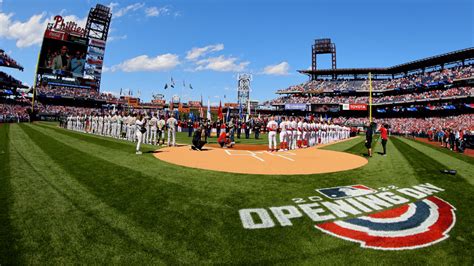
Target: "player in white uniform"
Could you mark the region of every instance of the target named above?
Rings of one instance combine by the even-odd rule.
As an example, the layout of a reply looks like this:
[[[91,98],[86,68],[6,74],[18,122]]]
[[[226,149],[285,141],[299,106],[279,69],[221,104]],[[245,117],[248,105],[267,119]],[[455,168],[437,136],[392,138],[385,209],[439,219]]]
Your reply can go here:
[[[310,137],[309,144],[311,147],[315,145],[316,141],[315,143],[316,131],[316,125],[314,121],[315,120],[311,121],[310,126],[309,124],[310,128]]]
[[[267,124],[268,135],[269,147],[269,151],[271,151],[272,152],[277,150],[277,145],[276,136],[278,128],[278,124],[274,119],[274,117],[270,117],[269,121]]]
[[[169,147],[171,143],[172,147],[176,145],[175,137],[176,139],[176,130],[177,120],[175,119],[173,114],[171,114],[171,115],[166,122],[168,129],[168,139],[167,144]]]
[[[287,129],[287,143],[286,147],[289,151],[290,150],[292,149],[293,133],[292,123],[294,118],[290,116],[286,123]]]
[[[280,151],[284,151],[287,150],[288,137],[287,132],[287,128],[288,126],[286,117],[282,117],[282,121],[281,121],[279,126],[280,130],[280,137],[279,135],[280,141]]]
[[[302,136],[302,146],[305,147],[309,147],[309,127],[308,123],[306,119],[304,119],[303,122],[302,127],[303,131]]]
[[[298,123],[295,118],[290,124],[291,124],[292,132],[292,140],[290,144],[290,149],[294,150],[295,149],[297,148],[297,139],[298,129],[297,131]]]
[[[299,117],[297,120],[297,136],[296,147],[298,148],[302,148],[302,143],[303,127],[303,123],[301,119]]]

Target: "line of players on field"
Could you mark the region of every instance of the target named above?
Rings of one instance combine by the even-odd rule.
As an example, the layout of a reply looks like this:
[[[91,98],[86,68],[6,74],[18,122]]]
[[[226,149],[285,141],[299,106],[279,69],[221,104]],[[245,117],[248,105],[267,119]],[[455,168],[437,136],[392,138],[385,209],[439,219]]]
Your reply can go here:
[[[281,117],[279,125],[273,116],[272,116],[267,124],[268,133],[269,149],[271,151],[277,151],[277,145],[276,136],[279,131],[280,150],[283,151],[292,150],[300,148],[311,147],[320,144],[327,144],[332,142],[349,138],[351,131],[349,127],[341,126],[329,123],[317,122],[315,120],[311,119],[289,116],[291,117]]]
[[[151,117],[138,114],[115,113],[111,114],[108,113],[103,115],[98,114],[86,115],[68,115],[63,126],[70,130],[78,131],[82,132],[111,137],[119,139],[125,139],[134,142],[142,142],[147,144],[160,145],[165,145],[165,133],[167,130],[167,146],[176,146],[176,128],[178,123],[172,114],[166,121],[164,116],[158,116],[152,112]]]
[[[147,114],[105,113],[107,114],[75,115],[70,115],[66,117],[63,126],[70,130],[78,131],[128,140],[134,142],[138,142],[137,151],[139,151],[139,144],[142,143],[157,145],[165,145],[165,133],[167,130],[167,146],[176,146],[176,130],[178,122],[172,114],[166,121],[164,116],[158,116],[153,113],[149,117]],[[269,151],[278,151],[277,136],[278,132],[280,145],[279,150],[284,151],[314,146],[318,144],[327,144],[336,141],[349,138],[351,131],[349,127],[342,126],[300,117],[282,116],[277,122],[274,117],[270,117],[266,126],[268,133]],[[234,134],[233,130],[227,132],[228,136]],[[227,128],[224,122],[222,127]]]

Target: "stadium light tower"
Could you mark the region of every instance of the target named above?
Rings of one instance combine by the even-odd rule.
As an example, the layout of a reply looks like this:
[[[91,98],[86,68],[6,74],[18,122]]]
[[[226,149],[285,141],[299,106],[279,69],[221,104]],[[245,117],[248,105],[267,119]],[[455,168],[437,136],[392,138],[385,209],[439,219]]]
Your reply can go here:
[[[330,38],[325,38],[323,39],[316,39],[314,45],[312,45],[312,69],[313,71],[317,70],[317,55],[320,54],[331,54],[332,66],[333,71],[337,68],[336,61],[336,47],[334,42],[333,44]],[[334,75],[333,78],[337,78]],[[311,78],[315,79],[315,76]]]
[[[92,38],[101,40],[106,42],[107,38],[109,29],[112,15],[109,7],[99,4],[97,4],[95,8],[91,8],[87,21],[86,26],[86,33],[88,38]]]
[[[250,82],[252,79],[252,75],[248,74],[239,74],[238,77],[238,105],[242,104],[245,106],[248,102],[250,98],[249,96],[250,94]]]

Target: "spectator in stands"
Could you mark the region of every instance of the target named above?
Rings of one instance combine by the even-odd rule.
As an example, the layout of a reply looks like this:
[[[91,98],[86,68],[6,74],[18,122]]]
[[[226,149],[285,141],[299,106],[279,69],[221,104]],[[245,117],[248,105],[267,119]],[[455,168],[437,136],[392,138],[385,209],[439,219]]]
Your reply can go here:
[[[73,76],[76,77],[81,77],[83,76],[85,61],[83,58],[82,54],[80,51],[76,51],[76,55],[71,61],[71,71]]]
[[[62,46],[59,54],[55,57],[54,56],[52,67],[53,70],[65,71],[69,71],[70,69],[70,59],[68,54],[68,49],[66,46]]]

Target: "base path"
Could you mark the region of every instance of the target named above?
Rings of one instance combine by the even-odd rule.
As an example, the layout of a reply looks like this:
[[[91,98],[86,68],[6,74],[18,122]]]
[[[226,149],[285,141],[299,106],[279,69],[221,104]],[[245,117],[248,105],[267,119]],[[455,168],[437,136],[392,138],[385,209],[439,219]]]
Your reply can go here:
[[[369,162],[365,158],[347,153],[318,149],[314,147],[289,151],[277,152],[273,152],[250,150],[225,149],[205,146],[204,151],[194,151],[188,146],[183,146],[179,147],[170,147],[157,150],[153,155],[159,159],[174,164],[194,168],[234,173],[253,174],[278,175],[313,174],[335,172],[349,170],[363,166]]]

